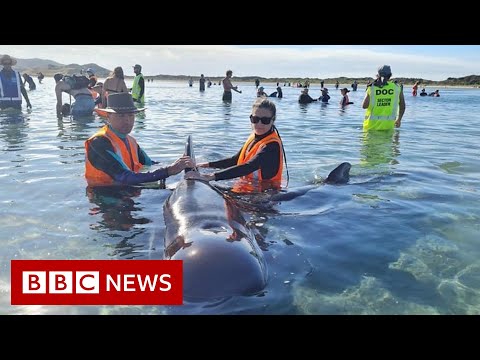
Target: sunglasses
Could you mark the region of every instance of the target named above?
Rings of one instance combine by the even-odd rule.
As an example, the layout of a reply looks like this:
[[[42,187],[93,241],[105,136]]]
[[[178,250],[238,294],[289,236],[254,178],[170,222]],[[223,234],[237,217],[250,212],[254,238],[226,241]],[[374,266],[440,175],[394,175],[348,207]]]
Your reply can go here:
[[[252,115],[250,115],[250,119],[251,123],[255,124],[261,121],[262,124],[266,125],[270,124],[270,123],[273,118],[274,117],[260,117]]]

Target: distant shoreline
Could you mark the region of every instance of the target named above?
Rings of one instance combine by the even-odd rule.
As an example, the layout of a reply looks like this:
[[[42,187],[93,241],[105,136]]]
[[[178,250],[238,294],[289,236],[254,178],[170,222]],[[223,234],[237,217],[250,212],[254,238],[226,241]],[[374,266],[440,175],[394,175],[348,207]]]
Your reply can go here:
[[[476,85],[449,85],[429,84],[423,85],[425,86],[419,85],[419,91],[423,88],[460,88],[471,89],[480,88],[480,86]],[[276,81],[261,81],[260,86],[276,88]],[[235,81],[235,79],[232,79],[232,83],[235,85],[254,85],[254,82],[248,81]],[[188,80],[177,80],[155,79],[155,81],[185,83],[188,87]],[[310,82],[310,88],[320,88],[320,82]],[[350,91],[352,85],[349,83],[340,83],[339,88],[347,87]],[[335,87],[335,83],[324,83],[324,87],[331,89]],[[411,88],[415,83],[407,84],[403,84],[404,88],[404,92],[409,86]],[[212,80],[212,86],[219,87],[218,82]],[[366,83],[359,83],[359,88],[365,88]],[[194,80],[193,87],[198,86],[198,80]],[[295,88],[302,89],[302,87],[297,87],[292,85],[291,88]],[[279,84],[280,87],[285,87],[281,81]],[[125,77],[129,80],[133,80],[133,77]],[[213,85],[215,82],[217,85]]]
[[[464,88],[469,89],[480,88],[480,85],[473,84],[471,85],[464,84],[458,85],[453,85],[441,84],[429,81],[429,83],[421,84],[419,85],[419,89],[426,88]],[[148,76],[144,75],[145,80],[154,79],[154,81],[163,81],[167,82],[170,81],[188,84],[189,77],[183,76],[172,76],[175,78],[168,78],[171,76],[159,75],[163,78],[158,78],[158,76]],[[344,87],[351,88],[351,83],[356,80],[360,88],[364,88],[368,81],[362,78],[361,80],[357,79],[339,79],[340,85],[339,87]],[[250,79],[232,78],[232,84],[252,84],[253,86],[255,80]],[[260,85],[264,86],[266,85],[276,87],[277,79],[260,79]],[[334,88],[336,79],[327,79],[324,84],[326,88]],[[320,87],[320,80],[311,79],[310,82],[310,87],[317,88],[315,87]],[[218,83],[224,78],[209,78],[212,82],[212,86],[219,86]],[[293,85],[289,87],[297,88],[292,84],[299,83],[304,83],[305,79],[299,79],[294,81],[289,82]],[[403,84],[404,88],[412,87],[415,82],[407,82]],[[280,86],[284,87],[283,83],[287,83],[290,81],[278,80]],[[133,81],[134,76],[125,76],[125,80]],[[193,77],[194,85],[198,83],[198,77]],[[53,77],[53,75],[48,74],[44,74],[46,78]],[[99,81],[103,81],[104,77],[99,77]],[[402,80],[393,78],[393,80],[401,81]],[[35,78],[34,74],[31,75]],[[297,87],[300,89],[303,87]],[[218,85],[213,85],[215,83]]]

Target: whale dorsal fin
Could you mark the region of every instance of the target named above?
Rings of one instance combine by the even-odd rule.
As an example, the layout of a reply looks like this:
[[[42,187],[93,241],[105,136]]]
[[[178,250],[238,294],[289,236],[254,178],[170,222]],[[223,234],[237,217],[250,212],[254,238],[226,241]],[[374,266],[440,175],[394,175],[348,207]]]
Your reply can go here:
[[[344,162],[338,166],[330,173],[325,181],[325,183],[330,184],[346,184],[349,180],[349,176],[350,176],[349,172],[351,168],[351,164],[347,162]]]
[[[196,162],[195,160],[195,156],[193,146],[193,142],[192,137],[190,134],[187,138],[187,140],[185,146],[185,151],[184,155],[189,156],[191,157],[194,162]],[[196,166],[195,168],[185,168],[185,173],[187,173],[189,171],[197,171],[197,170]]]

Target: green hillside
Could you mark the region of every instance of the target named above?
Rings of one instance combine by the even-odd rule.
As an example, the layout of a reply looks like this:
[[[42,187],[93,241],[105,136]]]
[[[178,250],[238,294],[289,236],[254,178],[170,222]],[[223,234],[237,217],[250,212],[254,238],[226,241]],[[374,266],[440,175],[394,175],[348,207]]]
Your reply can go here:
[[[16,71],[34,76],[40,72],[41,72],[48,77],[52,77],[56,73],[60,73],[66,75],[79,74],[81,70],[85,70],[88,68],[92,68],[97,76],[101,78],[106,77],[112,72],[110,70],[93,63],[83,64],[84,65],[76,64],[72,64],[66,65],[50,60],[34,58],[32,59],[22,59],[12,56],[17,60],[17,64],[14,67]],[[3,56],[1,53],[0,57]]]

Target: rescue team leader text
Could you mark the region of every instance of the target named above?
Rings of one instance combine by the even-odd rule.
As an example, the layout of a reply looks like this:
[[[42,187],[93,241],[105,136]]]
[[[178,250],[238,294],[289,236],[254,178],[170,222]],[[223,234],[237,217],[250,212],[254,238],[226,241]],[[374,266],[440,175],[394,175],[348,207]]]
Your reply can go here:
[[[11,260],[11,305],[179,305],[183,304],[183,262],[178,260]]]

